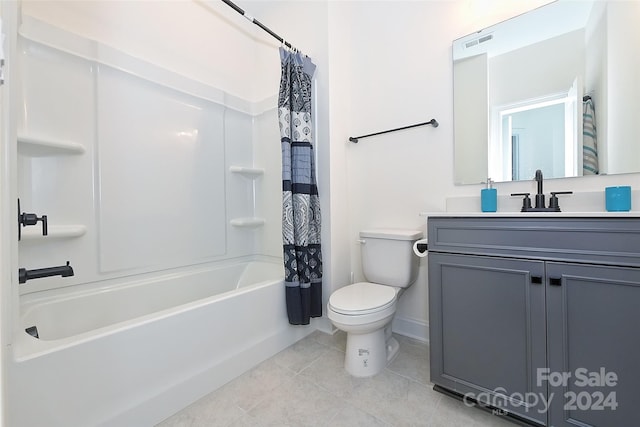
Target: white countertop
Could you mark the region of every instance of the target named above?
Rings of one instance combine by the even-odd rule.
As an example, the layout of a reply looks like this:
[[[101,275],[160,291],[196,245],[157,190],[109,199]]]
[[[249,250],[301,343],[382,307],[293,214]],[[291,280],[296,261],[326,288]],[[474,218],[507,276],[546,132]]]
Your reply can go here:
[[[607,218],[616,218],[614,217],[629,218],[640,217],[640,211],[616,212],[530,212],[521,212],[517,211],[505,212],[501,211],[495,212],[447,212],[442,211],[438,212],[420,212],[420,216],[429,217],[510,217],[571,217],[598,218],[602,217]]]

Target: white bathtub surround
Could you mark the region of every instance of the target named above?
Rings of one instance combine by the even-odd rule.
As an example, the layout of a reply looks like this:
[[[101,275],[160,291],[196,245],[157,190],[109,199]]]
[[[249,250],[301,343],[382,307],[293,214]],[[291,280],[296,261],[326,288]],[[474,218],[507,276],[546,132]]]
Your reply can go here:
[[[117,287],[60,298],[35,299],[23,307],[21,328],[37,325],[42,339],[36,339],[24,333],[18,334],[14,344],[16,359],[9,376],[11,387],[9,425],[22,426],[121,425],[152,425],[227,382],[311,332],[312,328],[294,328],[288,324],[283,296],[282,270],[280,261],[270,262],[255,262],[167,275],[153,280],[132,280]]]
[[[29,230],[22,241],[12,244],[18,266],[31,269],[71,262],[76,276],[36,279],[21,285],[11,283],[13,315],[2,318],[10,361],[6,362],[6,417],[9,426],[152,425],[310,333],[314,328],[290,327],[286,316],[280,238],[279,205],[280,183],[279,153],[267,147],[267,142],[279,139],[275,97],[257,101],[237,96],[90,39],[25,15],[21,17],[18,52],[12,62],[18,99],[10,120],[20,138],[12,156],[17,165],[11,194],[18,194],[24,211],[48,215],[51,236],[44,237]],[[39,340],[24,332],[33,325],[38,328]]]
[[[34,227],[24,229],[27,240],[19,242],[19,267],[38,268],[70,261],[76,273],[73,277],[32,280],[19,287],[23,294],[204,263],[260,254],[280,256],[279,242],[272,237],[280,232],[279,213],[273,211],[279,192],[278,150],[270,153],[260,147],[278,139],[277,97],[256,101],[243,99],[95,41],[24,15],[18,38],[21,106],[16,112],[18,120],[18,192],[23,210],[48,215],[51,237],[36,236]]]

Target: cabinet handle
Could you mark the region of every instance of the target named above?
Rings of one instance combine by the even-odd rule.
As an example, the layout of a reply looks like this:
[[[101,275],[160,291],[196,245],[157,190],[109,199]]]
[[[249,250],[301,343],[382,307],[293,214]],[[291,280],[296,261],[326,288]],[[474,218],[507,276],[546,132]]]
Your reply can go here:
[[[542,277],[540,276],[531,276],[531,283],[534,284],[542,284]]]
[[[561,286],[562,282],[562,278],[550,278],[549,280],[549,284],[553,286]]]

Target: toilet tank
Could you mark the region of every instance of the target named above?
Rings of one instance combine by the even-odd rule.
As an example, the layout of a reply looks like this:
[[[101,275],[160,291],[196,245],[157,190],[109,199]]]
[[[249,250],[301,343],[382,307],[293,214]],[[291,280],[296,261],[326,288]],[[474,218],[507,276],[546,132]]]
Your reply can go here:
[[[360,231],[362,265],[363,273],[367,281],[380,284],[403,288],[409,287],[416,280],[419,266],[419,258],[414,254],[412,247],[415,241],[422,238],[423,233],[418,230],[392,229],[372,229]]]

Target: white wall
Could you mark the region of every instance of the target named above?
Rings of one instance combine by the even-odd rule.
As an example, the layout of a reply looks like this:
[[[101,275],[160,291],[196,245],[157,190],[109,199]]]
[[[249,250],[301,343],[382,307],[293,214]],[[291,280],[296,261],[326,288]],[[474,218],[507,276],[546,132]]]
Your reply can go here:
[[[344,285],[346,266],[355,273],[355,280],[361,280],[359,250],[356,240],[358,231],[366,228],[384,226],[424,228],[424,220],[418,212],[445,210],[447,198],[473,196],[479,198],[481,185],[455,186],[453,182],[453,112],[451,43],[454,39],[541,5],[547,1],[510,2],[506,1],[475,2],[461,1],[422,1],[330,2],[330,55],[331,85],[329,95],[331,99],[331,162],[329,169],[331,180],[331,221],[341,221],[340,233],[332,233],[331,247],[342,247],[341,257],[332,257],[332,271],[341,271],[329,285],[332,290]],[[426,271],[425,257],[418,281],[401,299],[397,317],[408,321],[397,327],[419,326],[428,322]],[[544,191],[572,190],[576,192],[602,191],[608,185],[640,185],[640,174],[548,180]],[[356,144],[347,143],[348,137],[425,121],[435,117],[440,123],[439,128],[423,127],[365,139]],[[497,183],[498,195],[507,195],[512,192],[535,191],[535,181]],[[348,233],[343,233],[345,214],[349,218]],[[344,247],[349,247],[349,258],[345,257]],[[345,158],[347,171],[344,175]]]
[[[351,269],[355,274],[355,281],[364,280],[360,266],[360,249],[357,240],[359,230],[377,227],[394,227],[424,229],[424,220],[418,212],[429,210],[442,210],[444,199],[437,194],[453,183],[453,149],[447,142],[453,139],[451,47],[450,43],[455,37],[450,25],[455,13],[455,4],[443,2],[357,2],[353,7],[350,24],[344,37],[352,39],[351,67],[342,71],[352,73],[350,90],[342,95],[351,105],[350,115],[342,119],[348,122],[348,134],[341,137],[343,142],[350,136],[356,136],[426,121],[436,117],[440,124],[438,128],[427,126],[364,139],[357,144],[349,144],[345,151],[348,168],[349,232],[346,237],[350,247]],[[426,258],[424,258],[417,282],[401,298],[397,319],[406,318],[425,325],[427,317]]]
[[[224,89],[230,94],[252,101],[259,101],[274,93],[264,82],[269,74],[255,72],[258,63],[258,50],[265,48],[254,40],[254,33],[247,30],[247,23],[235,12],[220,2],[203,3],[184,1],[52,1],[22,0],[23,13],[86,37],[106,44],[131,55],[207,84]]]
[[[631,94],[640,94],[640,81],[637,76],[640,68],[640,29],[637,24],[640,17],[640,2],[610,2],[607,8],[607,60],[608,74],[616,76],[615,80],[611,79],[608,92],[608,134],[607,138],[609,150],[608,173],[615,173],[626,170],[637,170],[640,166],[640,144],[627,142],[629,138],[637,138],[638,106],[638,99]],[[629,32],[615,31],[619,28],[628,28]]]

